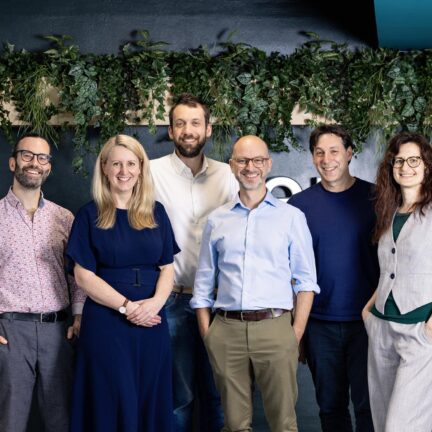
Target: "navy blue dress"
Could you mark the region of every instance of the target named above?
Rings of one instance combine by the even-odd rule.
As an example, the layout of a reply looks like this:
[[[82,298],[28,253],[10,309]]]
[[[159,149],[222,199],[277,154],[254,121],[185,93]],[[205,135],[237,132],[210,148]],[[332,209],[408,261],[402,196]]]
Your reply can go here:
[[[173,432],[171,357],[168,328],[164,310],[160,312],[162,323],[150,328],[135,325],[128,322],[125,317],[116,310],[103,306],[87,298],[84,307],[80,335],[78,342],[77,357],[72,399],[71,432]],[[154,214],[158,226],[153,229],[136,230],[129,226],[126,210],[117,209],[115,226],[110,229],[96,228],[97,210],[93,201],[79,209],[72,228],[67,249],[70,270],[77,263],[99,276],[131,301],[153,297],[160,271],[158,266],[173,263],[173,255],[179,251],[168,217],[162,205],[156,201]]]

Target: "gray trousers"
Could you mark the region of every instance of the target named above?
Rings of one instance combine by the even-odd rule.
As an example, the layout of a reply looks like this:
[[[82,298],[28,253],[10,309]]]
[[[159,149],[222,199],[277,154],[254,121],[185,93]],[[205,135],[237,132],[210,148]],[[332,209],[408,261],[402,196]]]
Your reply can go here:
[[[401,324],[384,320],[369,314],[365,321],[365,325],[369,336],[368,365],[368,378],[371,408],[375,432],[432,432],[432,341],[425,332],[425,323],[409,324]]]
[[[33,391],[35,391],[38,403],[38,408],[44,424],[44,432],[66,432],[69,427],[69,412],[73,359],[73,349],[70,343],[66,338],[66,328],[64,322],[54,323],[42,323],[0,319],[0,332],[8,341],[7,345],[0,345],[0,432],[25,432],[32,402]]]

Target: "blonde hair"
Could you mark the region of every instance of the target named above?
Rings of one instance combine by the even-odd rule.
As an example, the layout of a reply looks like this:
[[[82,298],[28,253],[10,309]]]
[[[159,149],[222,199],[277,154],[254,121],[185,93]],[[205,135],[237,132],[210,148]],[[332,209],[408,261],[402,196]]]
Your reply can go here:
[[[130,226],[139,230],[146,228],[153,228],[157,226],[154,217],[154,188],[149,166],[149,160],[143,146],[135,139],[127,135],[119,134],[109,139],[102,148],[96,160],[92,185],[92,194],[98,210],[97,228],[108,229],[114,226],[116,219],[116,207],[110,189],[110,184],[103,171],[103,166],[106,162],[112,149],[116,146],[121,146],[131,151],[140,160],[140,172],[138,180],[133,189],[128,208],[128,218]]]

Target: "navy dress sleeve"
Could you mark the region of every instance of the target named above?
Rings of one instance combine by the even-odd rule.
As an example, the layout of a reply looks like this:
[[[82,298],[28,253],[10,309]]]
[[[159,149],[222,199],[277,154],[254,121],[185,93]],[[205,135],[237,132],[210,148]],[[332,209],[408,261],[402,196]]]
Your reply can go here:
[[[90,203],[80,209],[76,216],[72,227],[67,246],[66,253],[68,264],[68,271],[73,275],[74,267],[76,263],[88,270],[96,273],[97,269],[97,263],[96,254],[91,241],[92,237],[91,233],[95,215],[93,214],[91,203]]]
[[[174,255],[180,252],[180,249],[177,244],[175,238],[169,218],[162,204],[156,201],[155,206],[155,214],[157,222],[161,230],[162,236],[163,247],[162,248],[162,253],[159,260],[158,265],[162,266],[172,263],[174,259]]]

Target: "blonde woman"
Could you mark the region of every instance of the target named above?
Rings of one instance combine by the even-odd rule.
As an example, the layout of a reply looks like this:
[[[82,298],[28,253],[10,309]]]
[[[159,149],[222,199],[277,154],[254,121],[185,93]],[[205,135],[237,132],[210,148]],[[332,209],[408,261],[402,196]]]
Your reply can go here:
[[[118,135],[109,139],[103,147],[96,161],[93,182],[93,201],[81,208],[76,217],[70,236],[67,252],[77,283],[88,295],[84,308],[78,347],[71,420],[71,431],[106,432],[116,431],[169,432],[173,431],[171,377],[171,359],[168,330],[163,307],[173,285],[173,255],[179,251],[168,218],[162,205],[154,201],[153,188],[147,155],[138,140],[125,135]]]

